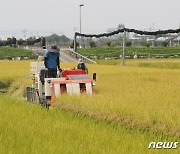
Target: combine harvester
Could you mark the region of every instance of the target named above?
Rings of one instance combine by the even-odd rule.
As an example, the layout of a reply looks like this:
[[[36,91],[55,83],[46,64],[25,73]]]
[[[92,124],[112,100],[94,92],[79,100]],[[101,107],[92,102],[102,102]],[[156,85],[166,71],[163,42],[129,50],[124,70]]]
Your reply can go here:
[[[86,93],[91,95],[93,91],[91,87],[95,86],[96,77],[96,73],[93,73],[93,80],[90,78],[85,70],[77,69],[66,69],[62,70],[61,74],[59,77],[55,78],[47,78],[46,75],[46,69],[43,62],[31,62],[30,71],[32,75],[33,73],[33,83],[31,87],[27,87],[26,94],[27,92],[27,100],[31,102],[36,102],[47,107],[49,107],[56,97],[61,95],[62,93],[66,93],[70,95],[74,95],[72,94],[78,95],[82,93]]]

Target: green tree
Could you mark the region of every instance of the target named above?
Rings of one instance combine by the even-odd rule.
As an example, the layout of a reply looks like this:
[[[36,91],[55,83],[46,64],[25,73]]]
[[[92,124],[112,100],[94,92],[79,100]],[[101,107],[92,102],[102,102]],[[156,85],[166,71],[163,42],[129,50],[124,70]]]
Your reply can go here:
[[[94,41],[90,41],[89,44],[91,48],[96,47],[97,46],[95,42]]]
[[[71,40],[64,35],[58,36],[57,34],[53,34],[51,35],[46,37],[46,41],[48,42],[52,42],[50,43],[55,42],[70,42]]]
[[[36,40],[36,37],[35,36],[27,38],[27,44],[30,45],[34,45],[33,41]]]
[[[167,47],[168,46],[168,42],[164,41],[163,43],[162,41],[162,46]]]
[[[108,47],[110,47],[112,42],[110,41],[109,41],[106,43]]]
[[[64,35],[60,35],[62,36],[59,36],[59,40],[62,42],[69,42],[71,40]]]
[[[50,36],[46,37],[46,41],[48,42],[52,42],[59,41],[60,40],[58,35],[57,34],[53,34]]]
[[[130,41],[126,41],[125,45],[128,47],[130,47],[132,44],[132,42]]]

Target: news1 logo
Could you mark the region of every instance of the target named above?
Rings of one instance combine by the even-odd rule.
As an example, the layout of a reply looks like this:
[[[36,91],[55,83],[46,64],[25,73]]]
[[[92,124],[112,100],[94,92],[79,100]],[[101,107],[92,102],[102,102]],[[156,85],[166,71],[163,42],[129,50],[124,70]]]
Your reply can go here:
[[[177,145],[180,143],[176,142],[150,142],[149,146],[147,147],[150,149],[177,149]]]

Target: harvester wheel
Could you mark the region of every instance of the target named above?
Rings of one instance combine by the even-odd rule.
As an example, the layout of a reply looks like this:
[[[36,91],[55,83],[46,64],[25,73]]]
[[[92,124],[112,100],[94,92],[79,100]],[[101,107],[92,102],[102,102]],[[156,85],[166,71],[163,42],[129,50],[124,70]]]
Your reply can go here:
[[[45,107],[49,109],[50,105],[50,100],[48,99],[46,99]]]

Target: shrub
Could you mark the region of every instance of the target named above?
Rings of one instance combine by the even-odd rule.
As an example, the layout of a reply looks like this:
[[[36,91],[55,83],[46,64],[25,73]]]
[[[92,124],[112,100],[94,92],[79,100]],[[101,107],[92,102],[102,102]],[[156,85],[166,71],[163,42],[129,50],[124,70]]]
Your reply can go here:
[[[109,48],[111,45],[111,41],[109,41],[106,43]]]
[[[145,43],[144,47],[145,46],[146,47],[150,47],[150,44],[149,43]]]
[[[162,46],[167,47],[168,43],[169,42],[164,41],[163,43],[162,41]]]
[[[128,41],[124,44],[128,47],[130,47],[132,44],[132,42],[130,41]]]
[[[91,48],[94,47],[96,47],[97,46],[95,42],[94,41],[90,41],[89,44]]]

